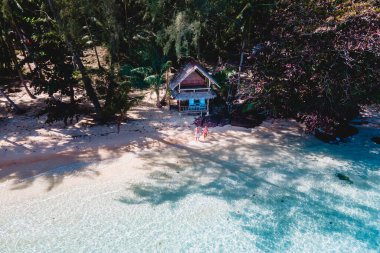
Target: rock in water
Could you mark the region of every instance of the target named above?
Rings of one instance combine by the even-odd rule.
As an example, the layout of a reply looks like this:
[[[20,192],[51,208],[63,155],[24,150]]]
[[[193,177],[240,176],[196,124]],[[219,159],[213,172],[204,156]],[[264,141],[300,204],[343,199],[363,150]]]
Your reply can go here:
[[[322,131],[318,129],[316,129],[315,132],[315,137],[324,142],[329,143],[336,141],[335,137]]]
[[[370,122],[364,119],[354,119],[356,120],[352,120],[350,123],[354,125],[368,125],[369,123]]]
[[[358,129],[350,125],[342,125],[336,129],[336,134],[335,132],[336,137],[343,139],[350,137],[357,134],[358,133]]]
[[[351,184],[353,183],[348,176],[345,175],[341,173],[337,173],[336,175],[338,178],[340,180],[349,182]]]
[[[380,144],[380,137],[375,137],[371,138],[372,141],[377,144]]]
[[[315,137],[319,139],[324,142],[332,144],[337,144],[341,142],[345,142],[349,140],[351,136],[352,136],[358,133],[358,129],[352,126],[348,125],[341,125],[331,133],[327,133],[321,129],[316,129],[315,132]]]

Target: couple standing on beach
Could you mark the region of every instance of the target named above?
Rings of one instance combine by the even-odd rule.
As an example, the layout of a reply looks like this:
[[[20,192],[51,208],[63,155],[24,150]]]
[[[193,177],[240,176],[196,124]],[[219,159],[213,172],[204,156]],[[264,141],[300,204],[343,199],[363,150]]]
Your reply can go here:
[[[202,128],[197,126],[194,131],[195,139],[195,141],[199,141],[202,134],[203,136],[203,140],[205,140],[208,134],[208,126],[204,126],[206,127],[202,130]]]

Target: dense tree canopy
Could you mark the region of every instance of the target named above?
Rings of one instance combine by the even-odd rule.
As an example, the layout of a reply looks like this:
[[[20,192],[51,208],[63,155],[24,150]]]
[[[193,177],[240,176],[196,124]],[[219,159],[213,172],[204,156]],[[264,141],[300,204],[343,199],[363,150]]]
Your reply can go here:
[[[327,129],[348,121],[358,113],[359,105],[378,102],[380,92],[380,3],[374,0],[317,0],[313,1],[267,0],[219,0],[213,1],[187,0],[181,1],[167,0],[0,0],[0,73],[16,73],[27,89],[24,78],[35,88],[37,94],[46,93],[55,101],[47,103],[52,106],[72,106],[82,102],[81,97],[88,98],[100,118],[123,114],[135,102],[128,96],[135,79],[130,75],[123,74],[123,70],[143,68],[152,70],[146,78],[156,90],[164,82],[163,73],[156,63],[171,61],[176,69],[183,58],[192,57],[210,65],[235,69],[238,74],[239,59],[242,71],[246,73],[246,78],[232,77],[227,83],[234,91],[234,98],[251,104],[256,109],[276,117],[296,117],[306,122],[310,129],[321,127]],[[83,50],[94,50],[97,56],[96,46],[103,46],[108,52],[107,65],[90,68],[82,63]],[[131,100],[120,103],[120,99]],[[102,82],[94,82],[95,77]],[[55,94],[59,94],[58,102]]]
[[[380,25],[379,6],[370,1],[343,1],[339,4],[329,1],[312,1],[303,3],[291,4],[284,3],[272,16],[270,22],[273,26],[270,38],[266,43],[267,51],[258,56],[253,68],[256,77],[255,88],[249,87],[258,104],[262,105],[273,114],[287,116],[300,116],[308,124],[311,129],[321,126],[325,127],[348,121],[358,113],[360,104],[372,103],[379,100],[380,61]]]

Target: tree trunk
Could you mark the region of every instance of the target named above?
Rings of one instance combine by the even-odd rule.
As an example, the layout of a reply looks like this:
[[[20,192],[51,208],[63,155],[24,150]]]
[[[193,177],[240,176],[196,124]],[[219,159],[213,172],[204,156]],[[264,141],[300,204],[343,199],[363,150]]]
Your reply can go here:
[[[95,53],[98,65],[98,68],[101,69],[102,69],[102,68],[99,57],[96,46],[95,44],[94,49]]]
[[[73,59],[75,64],[77,65],[80,72],[82,76],[82,78],[86,92],[91,101],[94,106],[95,111],[97,115],[100,115],[101,111],[101,107],[98,98],[94,89],[92,86],[92,82],[88,75],[86,70],[81,60],[78,52],[74,49],[73,44],[71,40],[64,31],[60,31],[63,35],[67,45],[72,52],[73,54]],[[54,18],[58,24],[59,27],[62,27],[60,17],[56,14],[52,0],[47,0],[50,9],[52,13]]]
[[[81,72],[82,78],[86,92],[89,97],[91,101],[94,106],[95,112],[99,115],[101,111],[101,107],[97,96],[95,91],[92,85],[92,82],[88,75],[82,62],[77,52],[74,52],[74,60],[77,65],[80,72]]]
[[[40,69],[38,64],[33,59],[34,68],[35,69],[37,74],[40,79],[43,79],[44,77],[41,70]],[[23,42],[22,44],[23,48],[22,51],[25,58],[29,56],[30,56],[30,51],[28,46]],[[33,70],[29,62],[27,62],[28,67],[31,73],[33,73]]]
[[[24,38],[23,38],[20,26],[18,23],[16,17],[15,19],[12,13],[10,16],[10,24],[12,28],[15,32],[16,33],[21,45],[24,47],[21,49],[24,57],[25,57],[26,59],[27,55],[25,51],[29,52],[29,50],[26,44],[23,42]],[[8,50],[13,50],[14,53],[12,42],[10,39],[9,42],[6,34],[5,36],[5,44],[6,42],[5,46],[8,47]],[[29,90],[27,86],[23,84],[26,89],[29,96],[34,99],[36,98]],[[32,71],[32,69],[29,62],[27,62],[28,67],[30,71],[31,73]],[[9,44],[10,45],[6,45],[8,42]],[[15,66],[16,68],[18,67],[16,66]]]
[[[167,95],[169,88],[169,71],[168,69],[165,73],[165,92],[163,98],[161,100],[160,104],[161,104],[165,103],[167,99]]]
[[[115,81],[114,82],[114,78],[115,77],[111,76],[109,78],[109,83],[107,91],[106,98],[105,107],[109,106],[110,103],[113,97],[114,92],[114,88],[115,89],[117,85]]]
[[[14,64],[20,79],[20,82],[24,87],[27,93],[32,99],[36,99],[36,98],[30,91],[26,84],[24,77],[20,68],[18,65],[17,57],[12,43],[9,38],[8,40],[6,37],[5,42],[8,48],[8,50],[11,56],[12,60]]]
[[[162,108],[160,101],[159,92],[160,91],[158,87],[155,89],[156,95],[156,105],[158,108]]]
[[[13,25],[19,40],[22,47],[22,50],[21,48],[24,57],[27,58],[28,55],[30,51],[28,46],[24,43],[25,36],[23,36],[18,24],[14,19],[13,21]],[[32,69],[30,64],[31,63],[27,62],[28,67],[31,73],[32,73]],[[38,71],[39,78],[42,78],[42,72],[40,71]],[[33,61],[35,68],[39,69],[38,68],[38,66],[36,62],[34,61]]]
[[[47,0],[49,7],[49,8],[53,15],[54,18],[58,23],[59,21],[60,20],[56,18],[59,18],[56,14],[54,6],[52,0]]]
[[[23,76],[20,70],[18,68],[17,70],[20,77],[20,80],[26,91],[30,98],[35,99],[37,98],[32,94],[27,85],[27,83],[23,78]]]
[[[70,103],[73,104],[74,104],[75,101],[74,92],[73,84],[71,82],[70,84],[70,88],[69,86],[70,90]]]
[[[33,73],[33,71],[29,62],[27,62],[28,70],[29,68],[30,73]],[[25,60],[27,57],[27,55],[24,49],[22,49],[22,53],[24,57]]]
[[[114,63],[115,55],[112,54],[112,50],[110,50],[111,56],[110,68],[110,72],[108,76],[109,80],[109,82],[107,90],[105,106],[107,107],[110,103],[113,97],[114,91],[117,85],[117,84],[115,81],[115,68]]]
[[[244,57],[244,46],[245,44],[243,40],[241,51],[240,57],[240,61],[238,73],[238,77],[237,92],[239,91],[240,85],[241,74],[242,68]]]
[[[97,49],[95,43],[94,46],[93,46],[97,61],[98,65],[98,68],[101,69],[102,69],[102,68],[99,57]],[[90,40],[94,43],[92,34],[90,28],[88,24],[87,19],[86,20],[86,24],[88,32],[89,32]]]
[[[15,109],[16,113],[20,113],[24,110],[22,110],[10,99],[8,95],[7,96],[1,88],[0,90],[0,95],[2,95],[11,105],[14,109]]]

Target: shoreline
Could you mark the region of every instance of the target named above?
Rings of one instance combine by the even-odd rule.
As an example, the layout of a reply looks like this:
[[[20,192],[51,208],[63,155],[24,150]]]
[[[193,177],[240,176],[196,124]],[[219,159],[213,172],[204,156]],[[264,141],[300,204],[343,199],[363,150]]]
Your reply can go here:
[[[359,233],[371,238],[379,229],[376,218],[379,208],[379,160],[380,148],[368,138],[379,130],[368,126],[360,127],[360,132],[350,143],[339,145],[326,144],[310,135],[305,135],[299,123],[289,120],[266,120],[258,127],[250,129],[229,126],[210,128],[210,134],[206,141],[194,142],[192,119],[175,117],[153,121],[137,120],[122,126],[122,132],[101,136],[110,127],[94,127],[90,133],[99,133],[93,138],[79,138],[46,147],[43,154],[30,153],[28,162],[22,149],[13,154],[20,166],[15,165],[13,178],[0,183],[0,202],[3,206],[0,222],[2,250],[6,252],[36,250],[62,251],[62,245],[67,245],[74,250],[81,248],[92,251],[106,252],[116,248],[121,250],[142,249],[149,251],[162,248],[168,251],[181,251],[183,242],[197,246],[200,242],[207,246],[212,241],[220,241],[232,250],[243,244],[248,248],[254,248],[257,239],[270,243],[272,239],[261,238],[246,232],[246,228],[261,232],[273,231],[278,241],[288,240],[288,230],[295,242],[293,249],[297,251],[309,251],[319,244],[304,244],[316,238],[324,242],[333,235],[343,251],[350,249],[373,249],[372,240],[361,240],[353,237]],[[16,173],[22,166],[27,170],[34,164],[35,169],[31,177],[20,181],[21,174]],[[286,222],[284,233],[277,236],[278,221]],[[339,228],[340,233],[326,234],[325,228]],[[353,183],[339,180],[337,173],[347,176]],[[239,236],[238,244],[230,237],[226,239],[225,234]],[[72,149],[78,142],[82,145],[80,150]],[[46,170],[38,174],[44,163]],[[329,248],[335,249],[335,244],[331,242]],[[57,166],[58,160],[65,165]]]
[[[90,142],[81,142],[82,146],[80,150],[73,150],[72,148],[76,143],[75,139],[70,142],[65,142],[57,152],[57,148],[48,148],[42,153],[37,152],[26,154],[22,152],[14,153],[6,158],[0,158],[0,185],[6,186],[6,188],[19,189],[25,188],[23,185],[35,184],[34,181],[48,181],[52,178],[59,178],[66,181],[72,174],[79,173],[86,173],[89,167],[98,164],[111,162],[116,162],[128,156],[138,156],[145,152],[160,152],[171,148],[180,152],[184,148],[198,152],[203,150],[208,151],[212,150],[214,145],[222,145],[226,141],[230,141],[238,137],[239,142],[256,142],[263,138],[263,141],[267,141],[268,133],[274,134],[277,136],[291,134],[302,135],[295,122],[287,121],[265,121],[261,126],[251,129],[229,126],[210,128],[210,133],[206,141],[194,142],[193,129],[187,125],[173,129],[169,127],[164,127],[158,132],[142,132],[132,135],[127,135],[132,131],[124,131],[119,134],[115,133],[98,139],[93,138]],[[107,174],[106,177],[117,178],[117,172],[111,170],[107,172],[103,170],[103,174]],[[70,166],[77,166],[78,168],[70,169]],[[127,124],[122,127],[127,128],[131,126]],[[131,170],[134,170],[134,164],[131,164]],[[66,171],[60,168],[69,167]],[[134,162],[142,162],[135,159]]]
[[[0,122],[3,126],[0,133],[3,137],[0,141],[0,185],[12,189],[23,189],[40,180],[49,182],[66,181],[73,174],[86,172],[87,168],[97,164],[117,162],[125,157],[137,156],[144,152],[151,152],[162,151],[172,148],[176,153],[186,149],[197,156],[202,154],[197,151],[211,152],[216,147],[234,143],[243,145],[247,143],[269,145],[286,149],[288,144],[294,141],[301,141],[302,145],[328,145],[304,133],[304,126],[294,120],[269,119],[263,122],[260,126],[250,129],[228,125],[221,127],[210,128],[210,134],[205,142],[195,143],[193,134],[194,126],[194,116],[180,116],[175,112],[156,108],[153,99],[146,95],[142,105],[132,109],[128,114],[130,121],[121,125],[120,134],[115,125],[98,125],[91,127],[83,127],[83,120],[66,128],[59,127],[60,122],[52,125],[45,125],[37,118],[21,116],[21,120],[17,118]],[[102,171],[109,178],[118,179],[117,171]],[[140,163],[145,163],[136,158],[133,162]],[[173,154],[168,159],[174,159],[177,154]],[[131,170],[135,170],[134,164],[130,164]],[[47,186],[48,192],[55,187]],[[307,139],[308,144],[301,139]],[[95,174],[101,175],[94,169]]]

